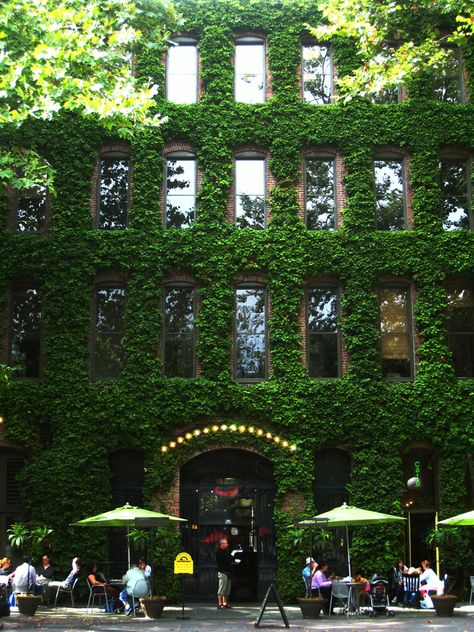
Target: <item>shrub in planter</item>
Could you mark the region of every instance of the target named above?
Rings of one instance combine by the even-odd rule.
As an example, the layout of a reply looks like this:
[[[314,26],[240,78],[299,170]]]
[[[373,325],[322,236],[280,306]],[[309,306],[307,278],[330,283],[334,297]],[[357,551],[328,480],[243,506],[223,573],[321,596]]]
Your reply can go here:
[[[449,594],[442,595],[433,595],[432,598],[433,603],[437,616],[452,616],[457,599],[457,596]]]
[[[144,611],[146,617],[155,619],[160,618],[166,601],[166,597],[162,596],[149,596],[140,598],[140,603]]]
[[[304,618],[306,619],[315,618],[319,617],[320,613],[323,608],[326,601],[323,597],[313,597],[311,598],[298,598],[298,602]]]
[[[41,601],[41,597],[30,594],[22,594],[20,593],[15,595],[15,599],[18,610],[21,614],[28,616],[32,616],[35,614],[38,607]]]

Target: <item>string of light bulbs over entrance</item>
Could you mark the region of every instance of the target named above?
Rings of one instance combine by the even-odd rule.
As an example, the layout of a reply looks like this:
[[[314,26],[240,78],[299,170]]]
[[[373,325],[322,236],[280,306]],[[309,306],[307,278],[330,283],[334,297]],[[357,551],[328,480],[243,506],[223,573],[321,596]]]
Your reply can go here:
[[[236,424],[229,424],[223,423],[204,426],[200,428],[196,428],[180,435],[175,438],[168,443],[161,446],[161,451],[164,452],[177,448],[203,435],[209,436],[228,433],[241,435],[250,434],[260,439],[264,439],[292,452],[297,450],[296,445],[277,435],[254,425]]]

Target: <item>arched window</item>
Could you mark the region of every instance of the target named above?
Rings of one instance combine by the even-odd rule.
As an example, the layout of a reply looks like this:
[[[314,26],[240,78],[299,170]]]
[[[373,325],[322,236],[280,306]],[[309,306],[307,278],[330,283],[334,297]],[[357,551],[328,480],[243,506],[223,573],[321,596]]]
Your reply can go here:
[[[237,154],[235,158],[235,221],[237,228],[248,228],[261,229],[265,228],[266,222],[265,211],[266,189],[266,160],[264,154],[254,151],[245,151]]]
[[[405,160],[403,156],[392,152],[385,152],[376,155],[374,163],[376,213],[376,229],[390,231],[407,229],[407,201]]]
[[[171,41],[171,45],[167,52],[166,69],[166,96],[169,101],[179,104],[189,104],[196,103],[198,99],[198,62],[197,39],[190,37],[176,37]]]
[[[307,293],[307,334],[308,372],[310,377],[319,378],[334,378],[340,376],[340,346],[338,321],[339,311],[339,294],[336,287],[326,286],[310,288]]]
[[[96,224],[99,229],[111,229],[115,230],[127,228],[128,212],[130,202],[130,187],[131,163],[129,154],[118,151],[104,153],[99,160],[97,192],[97,207]]]
[[[333,71],[331,49],[328,45],[309,43],[302,46],[302,74],[303,100],[309,103],[319,105],[331,103],[333,94]]]
[[[304,186],[306,227],[310,230],[333,230],[337,227],[336,160],[335,155],[324,152],[304,154]]]
[[[474,378],[474,292],[473,287],[454,285],[447,288],[447,302],[448,302],[446,318],[447,334],[447,344],[453,358],[453,364],[455,373],[457,377]]]
[[[166,286],[164,290],[164,327],[163,336],[164,358],[164,372],[167,377],[193,377],[195,373],[195,311],[196,301],[195,290],[192,286],[182,285]]]
[[[38,287],[26,285],[20,285],[12,289],[11,299],[8,364],[16,368],[16,377],[39,377],[41,366],[41,320],[42,316],[41,295]]]
[[[324,512],[349,501],[349,495],[347,489],[348,484],[350,483],[351,469],[350,457],[346,451],[335,448],[327,448],[319,450],[315,453],[313,479],[313,496],[315,508],[317,513]]]
[[[382,374],[386,379],[408,379],[413,378],[413,342],[411,312],[411,295],[410,286],[382,286],[378,290],[380,313],[380,323],[381,347],[380,354]]]
[[[166,159],[165,204],[165,228],[185,228],[190,227],[196,218],[197,161],[194,154],[187,151],[175,151],[167,154]]]
[[[125,353],[123,345],[123,339],[125,331],[125,307],[126,291],[124,286],[114,284],[106,285],[101,284],[95,288],[94,305],[94,321],[92,359],[92,377],[98,380],[119,378],[125,363]]]
[[[265,43],[262,38],[255,36],[244,36],[236,39],[235,44],[235,62],[234,85],[234,93],[236,101],[244,103],[262,103],[266,100],[265,61]]]
[[[445,230],[465,229],[470,229],[474,228],[474,223],[472,215],[472,183],[471,179],[472,171],[472,161],[470,157],[465,154],[455,153],[443,153],[440,162],[440,182],[442,194],[442,216],[443,226]]]
[[[257,381],[267,378],[267,300],[265,287],[257,285],[250,285],[243,287],[238,287],[235,291],[235,376],[237,380],[246,381]]]
[[[20,488],[17,479],[17,477],[23,467],[25,458],[22,452],[13,449],[1,448],[0,451],[0,551],[4,551],[7,543],[6,538],[6,530],[16,521],[20,520],[23,511],[20,494]]]

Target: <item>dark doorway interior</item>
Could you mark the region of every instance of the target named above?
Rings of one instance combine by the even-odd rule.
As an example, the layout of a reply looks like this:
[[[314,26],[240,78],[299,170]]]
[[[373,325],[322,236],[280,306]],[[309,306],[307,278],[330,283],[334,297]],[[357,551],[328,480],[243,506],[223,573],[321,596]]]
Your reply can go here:
[[[188,600],[197,599],[206,600],[216,599],[217,577],[215,565],[215,553],[220,538],[226,536],[235,561],[231,599],[238,602],[256,602],[275,579],[276,567],[273,521],[273,507],[275,490],[271,463],[259,455],[236,449],[223,449],[205,453],[193,459],[181,468],[180,515],[189,519],[187,525],[183,530],[183,548],[193,556],[195,572],[192,577],[186,578],[185,593]]]

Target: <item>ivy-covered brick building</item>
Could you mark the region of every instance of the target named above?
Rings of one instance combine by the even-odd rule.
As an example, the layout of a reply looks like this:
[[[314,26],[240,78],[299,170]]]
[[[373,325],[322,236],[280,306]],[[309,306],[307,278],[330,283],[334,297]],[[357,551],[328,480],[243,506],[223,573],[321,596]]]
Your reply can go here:
[[[311,515],[348,501],[357,506],[410,517],[410,526],[353,530],[354,565],[363,572],[386,571],[400,555],[415,565],[434,552],[424,538],[435,522],[473,506],[474,325],[472,167],[474,128],[474,50],[453,51],[444,76],[421,75],[402,89],[344,103],[335,100],[335,78],[351,71],[356,61],[350,40],[330,44],[312,40],[304,24],[319,21],[313,1],[272,1],[187,0],[180,5],[186,22],[166,51],[145,46],[135,54],[134,70],[163,86],[156,107],[169,121],[124,143],[92,124],[64,115],[52,123],[29,123],[15,140],[24,146],[38,145],[56,171],[56,195],[40,188],[3,192],[1,288],[2,306],[2,362],[19,368],[0,398],[0,554],[5,548],[5,529],[17,518],[52,525],[51,558],[66,570],[72,555],[112,562],[115,573],[125,564],[123,535],[70,527],[71,522],[128,501],[180,514],[190,520],[181,534],[170,532],[159,550],[157,577],[163,591],[175,552],[181,548],[192,553],[197,571],[187,584],[190,595],[209,598],[216,592],[213,553],[220,534],[229,534],[232,546],[252,547],[246,571],[235,582],[235,600],[255,600],[276,576],[284,598],[301,593],[300,571],[310,545],[308,536],[289,527],[296,516]],[[467,530],[454,550],[441,551],[448,568],[461,572],[473,563]],[[343,571],[341,539],[314,546]],[[409,490],[405,482],[416,475],[422,486]]]

